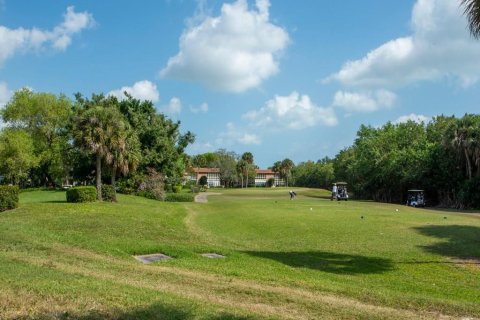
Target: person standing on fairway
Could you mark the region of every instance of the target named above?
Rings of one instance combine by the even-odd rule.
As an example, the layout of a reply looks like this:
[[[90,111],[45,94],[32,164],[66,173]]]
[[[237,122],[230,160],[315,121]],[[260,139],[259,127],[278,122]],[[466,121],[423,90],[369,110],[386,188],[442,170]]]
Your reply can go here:
[[[336,199],[337,191],[337,187],[336,183],[334,183],[332,188],[332,192],[331,199],[332,201],[335,197]]]

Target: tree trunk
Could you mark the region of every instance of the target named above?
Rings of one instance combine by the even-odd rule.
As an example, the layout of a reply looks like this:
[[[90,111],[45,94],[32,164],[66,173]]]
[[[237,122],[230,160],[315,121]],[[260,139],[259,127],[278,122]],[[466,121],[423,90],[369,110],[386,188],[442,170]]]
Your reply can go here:
[[[246,177],[245,181],[246,180],[245,184],[245,188],[248,188],[248,168],[247,166],[246,172],[245,179]]]
[[[466,162],[467,166],[466,166],[468,178],[471,179],[472,177],[472,168],[470,159],[468,153],[467,148],[463,148],[465,157],[466,157]]]
[[[111,183],[112,189],[113,194],[112,199],[113,202],[117,202],[116,193],[115,180],[116,182],[116,171],[114,166],[112,169]]]
[[[101,156],[97,153],[96,164],[96,181],[97,195],[97,199],[100,201],[102,201],[102,194],[101,175],[101,160],[102,160]]]

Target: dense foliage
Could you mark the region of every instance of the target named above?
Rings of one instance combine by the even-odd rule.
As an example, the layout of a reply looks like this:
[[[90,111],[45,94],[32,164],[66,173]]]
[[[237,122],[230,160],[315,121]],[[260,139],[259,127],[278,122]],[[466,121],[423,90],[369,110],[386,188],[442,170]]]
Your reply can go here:
[[[75,187],[71,188],[66,191],[66,198],[67,202],[75,203],[88,202],[92,202],[96,200],[97,198],[97,191],[95,187],[91,186],[78,186],[80,187]]]
[[[149,180],[151,170],[162,176],[161,188],[165,178],[170,185],[177,185],[182,181],[188,160],[184,151],[187,146],[194,141],[194,135],[189,132],[180,135],[180,122],[174,122],[156,111],[152,102],[138,100],[126,94],[125,99],[120,100],[115,97],[93,94],[90,99],[76,93],[74,103],[63,95],[33,92],[29,89],[23,89],[16,92],[0,114],[6,126],[0,132],[0,182],[13,184],[25,187],[70,185],[75,181],[85,184],[96,183],[97,199],[102,200],[102,182],[110,179],[112,187],[109,191],[108,200],[115,201],[117,176],[121,186],[129,186],[125,190],[131,192],[146,191],[144,182]],[[164,198],[157,185],[150,192],[154,198]]]
[[[16,208],[18,206],[19,198],[19,190],[17,186],[0,186],[0,212]]]

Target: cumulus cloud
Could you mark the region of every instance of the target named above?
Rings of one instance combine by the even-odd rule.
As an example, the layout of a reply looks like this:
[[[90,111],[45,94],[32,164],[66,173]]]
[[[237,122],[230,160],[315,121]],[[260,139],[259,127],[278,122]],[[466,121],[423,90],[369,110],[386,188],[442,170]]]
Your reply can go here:
[[[151,101],[154,103],[158,102],[160,98],[160,95],[155,84],[147,80],[145,80],[136,82],[133,86],[124,86],[119,89],[110,91],[107,95],[111,95],[116,97],[121,100],[126,98],[123,92],[126,92],[133,97],[140,100],[146,100]]]
[[[345,85],[361,87],[398,87],[420,81],[433,81],[445,78],[453,78],[462,86],[467,87],[477,82],[480,71],[480,43],[471,37],[466,26],[466,19],[462,14],[462,10],[458,1],[446,0],[418,0],[414,6],[411,17],[412,35],[391,40],[374,49],[361,59],[346,62],[340,70],[328,77],[325,81],[337,81]]]
[[[249,133],[242,129],[238,128],[232,123],[228,122],[226,126],[226,131],[221,132],[215,140],[215,145],[223,147],[228,147],[234,145],[238,143],[246,145],[257,145],[261,143],[260,139],[256,134]]]
[[[193,113],[207,113],[209,109],[208,104],[204,102],[200,106],[196,107],[190,107],[190,111]]]
[[[176,97],[174,97],[170,99],[169,103],[164,109],[165,113],[170,114],[178,114],[180,113],[182,108],[182,104],[180,99]]]
[[[0,66],[9,58],[19,52],[23,53],[32,50],[38,50],[50,46],[54,49],[59,50],[65,50],[71,44],[72,38],[75,34],[80,33],[82,30],[94,26],[94,21],[93,16],[87,12],[75,12],[74,7],[70,5],[64,15],[64,21],[52,30],[42,30],[37,28],[27,29],[24,28],[10,29],[4,26],[0,26]]]
[[[308,95],[301,95],[295,91],[287,96],[278,96],[266,102],[265,105],[258,110],[251,111],[243,115],[243,118],[251,121],[256,126],[265,127],[269,127],[273,129],[281,129],[285,128],[292,129],[300,129],[319,125],[333,126],[338,123],[334,110],[330,107],[326,108],[317,106],[313,103]]]
[[[431,118],[424,115],[411,113],[412,114],[401,116],[394,121],[393,122],[394,124],[405,123],[409,121],[413,121],[417,123],[425,123],[429,122]]]
[[[278,55],[288,45],[289,39],[288,33],[282,28],[273,24],[269,20],[269,8],[270,4],[268,0],[256,0],[256,9],[249,10],[247,0],[239,0],[230,4],[223,4],[220,16],[207,16],[200,22],[184,31],[179,42],[180,49],[177,55],[170,58],[165,68],[160,71],[160,76],[177,79],[198,82],[211,89],[229,92],[241,92],[258,86],[265,80],[279,71]]]
[[[372,112],[380,110],[380,109],[389,108],[393,106],[397,98],[396,94],[390,91],[386,90],[376,90],[378,91],[355,92],[337,91],[334,97],[333,106],[340,107],[344,109],[349,112]]]

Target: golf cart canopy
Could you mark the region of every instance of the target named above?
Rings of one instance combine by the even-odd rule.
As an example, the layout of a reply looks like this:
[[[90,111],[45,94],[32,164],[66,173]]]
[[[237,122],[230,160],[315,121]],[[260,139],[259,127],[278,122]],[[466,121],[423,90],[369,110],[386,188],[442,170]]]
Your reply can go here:
[[[412,189],[408,190],[408,192],[424,192],[424,190],[418,189]]]
[[[337,182],[333,184],[340,185],[347,185],[347,183],[345,182]]]

